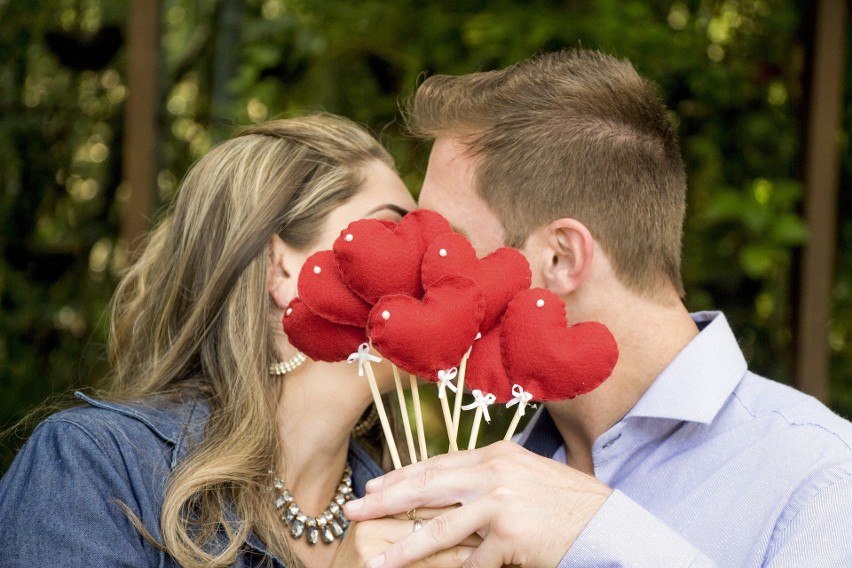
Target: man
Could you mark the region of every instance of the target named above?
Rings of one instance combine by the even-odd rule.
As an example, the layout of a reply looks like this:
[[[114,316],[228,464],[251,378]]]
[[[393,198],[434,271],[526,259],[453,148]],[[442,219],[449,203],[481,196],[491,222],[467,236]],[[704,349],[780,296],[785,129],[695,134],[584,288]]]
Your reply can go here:
[[[653,85],[640,78],[630,64],[592,51],[576,50],[542,55],[504,70],[455,77],[431,76],[417,91],[410,111],[413,131],[435,141],[421,195],[421,206],[439,211],[469,237],[480,256],[504,244],[520,249],[531,263],[533,285],[546,288],[563,298],[570,323],[595,319],[609,326],[619,345],[620,359],[611,377],[593,392],[565,401],[549,403],[528,428],[521,447],[510,442],[434,458],[372,481],[365,498],[349,504],[345,512],[355,521],[424,508],[451,507],[368,563],[371,568],[404,566],[477,533],[484,539],[465,566],[646,566],[651,567],[852,566],[852,426],[808,396],[752,374],[722,313],[689,314],[681,301],[680,257],[686,183],[677,141]]]

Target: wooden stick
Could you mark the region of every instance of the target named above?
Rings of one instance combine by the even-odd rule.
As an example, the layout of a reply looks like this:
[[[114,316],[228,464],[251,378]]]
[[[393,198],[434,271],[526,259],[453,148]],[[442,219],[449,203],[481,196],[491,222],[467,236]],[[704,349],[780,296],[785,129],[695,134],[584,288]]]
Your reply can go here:
[[[519,402],[518,407],[508,428],[503,440],[510,440],[514,433],[519,423],[519,421],[526,405],[526,402]]]
[[[440,399],[444,417],[449,440],[449,451],[452,452],[458,451],[458,449],[455,436],[453,434],[453,429],[452,418],[448,402],[448,396],[445,392],[443,397],[440,397]]]
[[[413,439],[405,396],[402,386],[398,367],[394,363],[392,366],[399,404],[410,458],[410,463],[417,463],[416,452]]]
[[[470,347],[463,357],[459,367],[456,396],[455,397],[452,422],[453,426],[453,435],[454,439],[458,440],[458,430],[460,419],[462,398],[464,393],[464,386],[466,366],[472,347]]]
[[[476,408],[476,409],[472,427],[467,450],[475,449],[478,436],[478,433],[481,421],[483,410],[481,406]]]
[[[468,450],[475,449],[482,417],[485,416],[486,421],[490,422],[490,418],[487,407],[495,402],[496,396],[490,393],[484,394],[478,389],[474,389],[472,392],[474,399],[473,403],[461,407],[465,410],[469,410],[475,408],[475,414],[468,445]]]
[[[366,359],[363,364],[366,370],[370,387],[379,416],[395,469],[400,469],[402,466],[393,435],[385,410],[370,361]]]
[[[416,375],[409,373],[409,380],[414,408],[418,439],[420,451],[420,460],[424,460],[428,459],[428,453],[426,443],[425,434],[419,390]]]

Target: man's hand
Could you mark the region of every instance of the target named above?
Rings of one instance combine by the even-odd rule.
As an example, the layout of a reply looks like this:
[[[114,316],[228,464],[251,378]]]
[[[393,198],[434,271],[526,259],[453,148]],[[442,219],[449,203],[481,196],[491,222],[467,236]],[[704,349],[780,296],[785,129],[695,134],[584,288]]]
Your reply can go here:
[[[359,521],[400,514],[413,508],[462,506],[449,509],[423,525],[422,530],[391,546],[368,562],[369,568],[402,568],[437,552],[457,545],[474,533],[485,539],[463,565],[470,568],[498,567],[508,565],[548,568],[556,566],[585,527],[613,491],[592,477],[549,459],[538,456],[511,442],[500,442],[484,448],[441,455],[396,471],[368,482],[366,497],[347,503],[345,510],[350,520]]]

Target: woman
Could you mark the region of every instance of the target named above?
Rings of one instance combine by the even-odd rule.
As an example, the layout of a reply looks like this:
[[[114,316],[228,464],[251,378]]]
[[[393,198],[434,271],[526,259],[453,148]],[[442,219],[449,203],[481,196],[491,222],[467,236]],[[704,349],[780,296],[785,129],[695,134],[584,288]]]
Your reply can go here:
[[[0,484],[0,544],[4,566],[58,565],[137,566],[320,566],[361,564],[388,543],[412,533],[412,520],[385,519],[349,529],[359,536],[338,538],[347,521],[338,516],[333,499],[348,498],[347,482],[360,496],[365,482],[382,471],[350,435],[372,400],[369,389],[350,365],[308,361],[290,346],[280,324],[284,308],[297,293],[297,278],[304,260],[316,250],[328,249],[341,230],[354,220],[368,216],[396,221],[416,204],[393,169],[392,159],[372,137],[346,119],[321,115],[276,121],[248,128],[212,150],[190,170],[168,215],[151,234],[145,250],[120,283],[113,299],[110,344],[111,375],[102,400],[79,395],[85,405],[51,416],[38,427]],[[296,530],[281,517],[290,508],[292,516],[309,521],[330,509],[335,531]],[[465,550],[457,549],[431,562],[459,566]],[[385,391],[393,388],[389,368],[377,368]]]

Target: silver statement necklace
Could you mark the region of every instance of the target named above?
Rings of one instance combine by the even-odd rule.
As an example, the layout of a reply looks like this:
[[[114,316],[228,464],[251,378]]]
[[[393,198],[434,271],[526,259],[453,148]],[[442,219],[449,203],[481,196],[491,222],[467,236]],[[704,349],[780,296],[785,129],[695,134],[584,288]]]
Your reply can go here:
[[[273,488],[275,493],[274,505],[281,514],[282,519],[288,527],[292,538],[299,539],[304,535],[309,545],[315,545],[320,538],[324,544],[330,544],[337,538],[341,537],[350,524],[343,511],[342,505],[355,498],[352,487],[352,469],[347,465],[333,498],[329,505],[320,515],[313,517],[304,514],[299,506],[294,500],[290,491],[286,488],[283,480],[279,479],[274,480]]]
[[[320,515],[314,517],[304,514],[282,479],[275,479],[273,485],[275,495],[274,502],[276,508],[280,513],[281,518],[289,528],[292,538],[299,539],[304,535],[309,545],[315,545],[321,539],[323,543],[330,544],[337,538],[341,537],[350,524],[341,507],[348,501],[354,499],[351,469],[347,464],[336,492],[329,505]],[[269,369],[270,375],[281,376],[293,371],[305,362],[307,358],[303,353],[298,352],[295,356],[285,361],[273,364]]]

